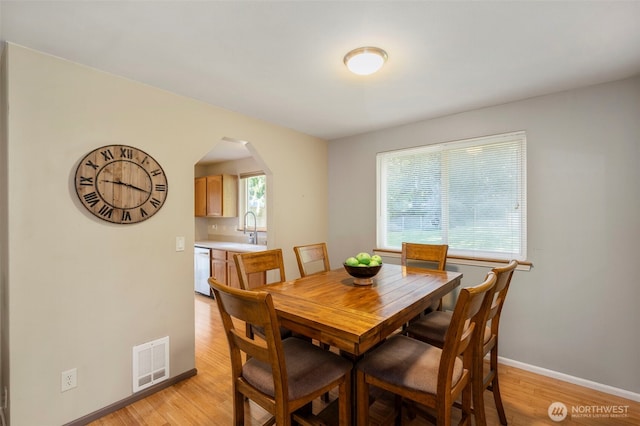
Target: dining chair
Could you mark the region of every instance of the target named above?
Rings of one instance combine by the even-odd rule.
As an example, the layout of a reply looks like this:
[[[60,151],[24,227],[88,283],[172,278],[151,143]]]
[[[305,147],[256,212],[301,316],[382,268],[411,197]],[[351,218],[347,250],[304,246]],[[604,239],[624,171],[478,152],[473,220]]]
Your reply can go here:
[[[330,271],[330,265],[326,243],[311,244],[299,246],[295,246],[294,249],[301,278],[316,273]]]
[[[448,245],[444,244],[431,244],[411,243],[403,242],[401,254],[401,266],[414,266],[429,269],[444,271],[446,267],[448,249]],[[442,298],[432,305],[430,310],[442,310]]]
[[[491,304],[496,277],[491,271],[482,283],[476,286],[461,289],[453,312],[451,325],[448,329],[444,345],[442,349],[402,334],[396,334],[365,356],[356,366],[357,410],[358,426],[368,425],[369,417],[369,387],[372,386],[395,394],[398,402],[396,416],[402,416],[402,398],[435,409],[437,425],[451,425],[451,411],[455,401],[461,396],[462,402],[462,413],[461,424],[471,424],[471,383],[473,350],[484,328],[487,311]]]
[[[262,251],[238,253],[234,255],[235,262],[241,289],[248,290],[260,285],[284,282],[286,278],[282,250],[280,249],[271,249]],[[271,271],[276,271],[279,279],[267,281],[269,277],[267,273]],[[261,278],[266,276],[266,279]]]
[[[496,276],[495,294],[492,300],[492,304],[487,315],[487,322],[483,334],[483,338],[474,358],[474,370],[472,382],[474,413],[476,417],[476,424],[481,425],[486,424],[483,398],[484,390],[489,389],[493,394],[494,400],[501,424],[508,425],[500,393],[498,369],[498,344],[499,326],[501,314],[513,274],[519,263],[515,260],[511,260],[506,266],[493,268],[492,271]],[[405,331],[408,336],[412,337],[441,348],[444,346],[448,329],[452,323],[453,316],[450,312],[434,311],[409,326]],[[484,357],[490,353],[489,370],[485,376],[484,372]]]
[[[345,426],[350,423],[351,397],[351,377],[352,363],[339,355],[322,350],[308,342],[292,337],[282,340],[278,331],[278,321],[271,295],[262,291],[248,291],[226,286],[211,278],[208,282],[215,296],[228,342],[231,361],[233,398],[234,426],[244,425],[244,398],[252,400],[274,416],[268,424],[287,426],[292,424],[292,415],[297,422],[302,423],[297,411],[331,389],[338,388],[339,424]],[[250,339],[235,327],[234,318],[260,327],[265,331],[265,342]],[[242,353],[246,354],[246,362],[242,362]]]
[[[237,272],[241,289],[246,290],[250,290],[258,286],[283,282],[286,280],[282,251],[281,249],[272,249],[263,251],[238,253],[234,255]],[[264,331],[257,327],[247,323],[246,326],[246,333],[247,337],[252,338],[256,334],[264,338]],[[283,339],[292,335],[291,331],[283,327],[280,327],[281,337]],[[276,275],[278,279],[268,281],[271,270]]]

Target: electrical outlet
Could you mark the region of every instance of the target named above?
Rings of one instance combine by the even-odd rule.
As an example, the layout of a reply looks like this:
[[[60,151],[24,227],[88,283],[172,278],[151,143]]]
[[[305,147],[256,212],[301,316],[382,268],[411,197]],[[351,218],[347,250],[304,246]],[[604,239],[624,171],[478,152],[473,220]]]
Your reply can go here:
[[[77,387],[77,370],[78,369],[74,368],[69,370],[61,372],[61,393]]]

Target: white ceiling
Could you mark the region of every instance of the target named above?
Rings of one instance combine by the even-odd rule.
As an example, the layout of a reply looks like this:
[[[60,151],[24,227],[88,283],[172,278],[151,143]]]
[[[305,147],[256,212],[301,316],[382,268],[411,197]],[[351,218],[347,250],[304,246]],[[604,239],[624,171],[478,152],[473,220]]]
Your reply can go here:
[[[235,111],[322,138],[333,139],[482,107],[640,74],[640,1],[268,1],[23,1],[2,1],[0,9],[2,39]],[[387,50],[390,59],[380,73],[366,77],[351,75],[341,61],[348,50],[365,45],[375,45]]]

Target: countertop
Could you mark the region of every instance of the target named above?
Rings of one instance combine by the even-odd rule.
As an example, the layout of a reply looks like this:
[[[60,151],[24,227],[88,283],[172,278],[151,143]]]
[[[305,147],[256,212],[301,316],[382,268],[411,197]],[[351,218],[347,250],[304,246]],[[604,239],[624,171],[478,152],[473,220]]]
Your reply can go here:
[[[198,247],[231,251],[240,252],[255,252],[260,251],[267,250],[267,246],[263,245],[257,245],[245,243],[224,242],[208,240],[202,240],[200,241],[195,241],[195,246]]]

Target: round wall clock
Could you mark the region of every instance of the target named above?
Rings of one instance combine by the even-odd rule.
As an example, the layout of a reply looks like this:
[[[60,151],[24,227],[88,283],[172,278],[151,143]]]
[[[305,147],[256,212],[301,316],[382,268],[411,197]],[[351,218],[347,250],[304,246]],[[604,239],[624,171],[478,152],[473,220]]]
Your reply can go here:
[[[75,186],[77,194],[82,204],[94,215],[103,220],[118,224],[138,223],[149,218],[159,211],[166,199],[168,190],[167,178],[162,168],[157,161],[143,151],[134,147],[123,145],[108,145],[96,149],[87,154],[80,162],[75,172]]]

